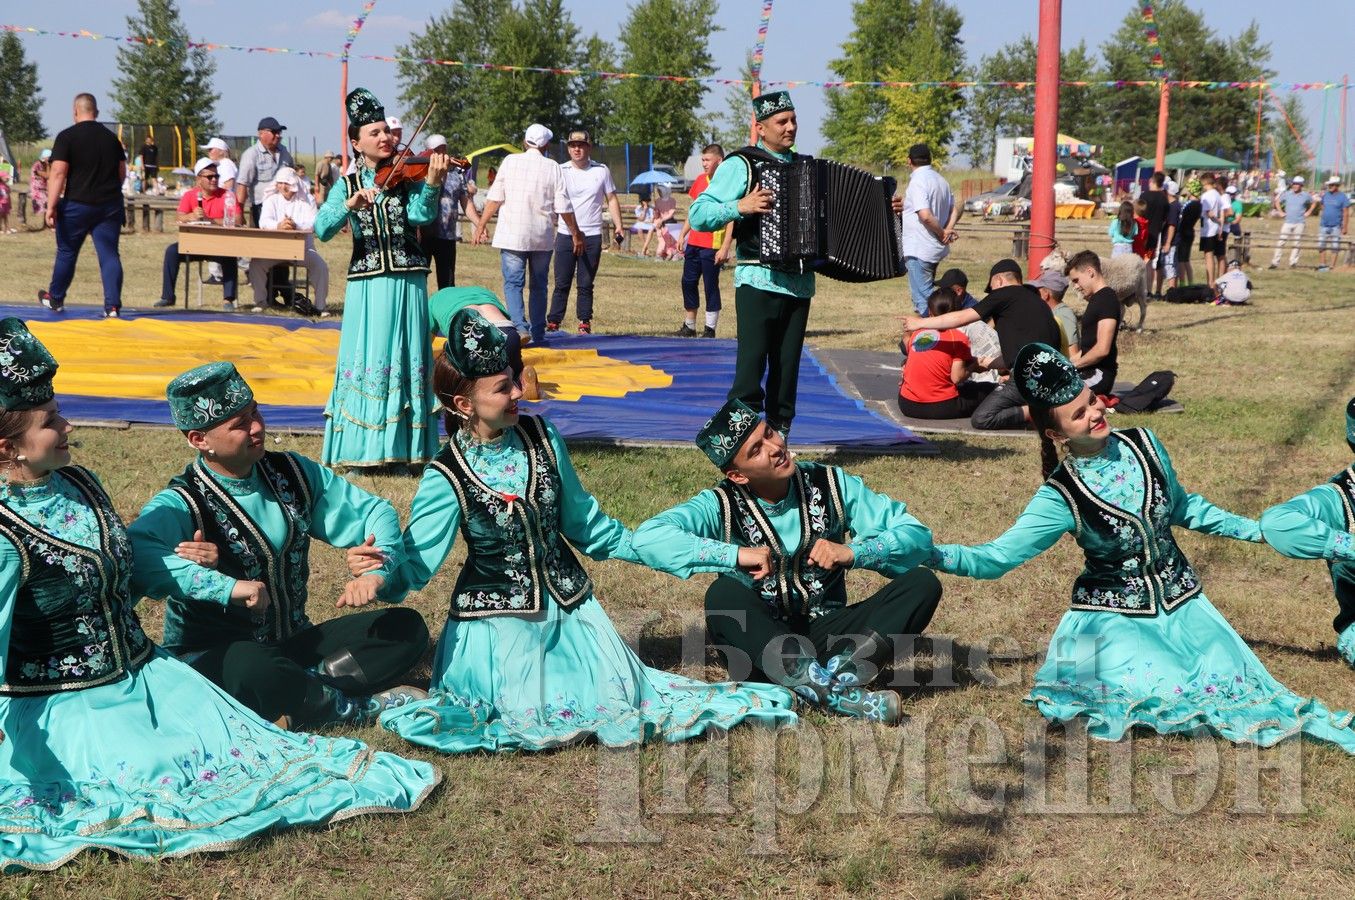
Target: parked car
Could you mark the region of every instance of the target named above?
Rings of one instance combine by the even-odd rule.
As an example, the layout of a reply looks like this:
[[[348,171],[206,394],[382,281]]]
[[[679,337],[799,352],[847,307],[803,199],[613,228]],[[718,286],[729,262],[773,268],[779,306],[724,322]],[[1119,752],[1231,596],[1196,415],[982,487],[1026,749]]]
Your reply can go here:
[[[1020,181],[1008,181],[991,190],[972,197],[964,203],[964,212],[979,214],[984,213],[990,203],[1007,201],[1012,199],[1016,194],[1020,184]]]
[[[665,164],[656,164],[651,168],[655,171],[662,172],[668,174],[672,179],[670,186],[674,193],[686,193],[691,189],[692,181],[676,171],[673,165]]]

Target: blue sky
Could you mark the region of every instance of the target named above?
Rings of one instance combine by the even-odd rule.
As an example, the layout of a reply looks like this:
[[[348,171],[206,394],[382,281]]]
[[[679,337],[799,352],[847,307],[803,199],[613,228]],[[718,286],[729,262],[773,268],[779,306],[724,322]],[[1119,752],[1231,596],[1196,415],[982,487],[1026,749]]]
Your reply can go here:
[[[252,133],[261,116],[276,115],[304,152],[338,145],[339,67],[337,61],[231,51],[215,52],[220,99],[216,110],[228,134]],[[1249,19],[1257,21],[1271,46],[1278,81],[1339,81],[1350,65],[1338,47],[1355,32],[1355,5],[1345,0],[1230,0],[1226,2],[1192,3],[1209,11],[1215,32],[1234,35]],[[361,0],[292,0],[284,6],[268,0],[179,0],[183,17],[193,37],[222,43],[338,50]],[[766,80],[828,79],[828,65],[851,30],[849,0],[776,0],[762,75]],[[38,63],[44,94],[44,121],[53,133],[69,123],[69,98],[83,89],[95,93],[108,113],[114,105],[106,99],[115,73],[116,43],[23,34],[28,57]],[[3,23],[66,31],[83,29],[106,34],[123,34],[131,0],[95,4],[85,0],[47,0],[40,4],[4,3]],[[971,61],[1036,28],[1037,0],[952,0],[964,16],[963,39]],[[428,5],[404,0],[379,0],[352,52],[389,55],[428,19]],[[724,29],[710,38],[720,76],[736,77],[745,52],[754,41],[762,0],[721,0],[719,20]],[[1091,3],[1064,2],[1063,46],[1082,40],[1097,48],[1132,5],[1128,0],[1095,0]],[[614,40],[627,11],[624,3],[568,0],[564,3],[582,32]],[[350,64],[350,86],[367,85],[398,115],[418,115],[399,108],[394,64],[355,58]],[[824,105],[821,89],[801,88],[796,93],[803,151],[818,151]],[[1338,92],[1330,92],[1331,102],[1324,159],[1334,153]],[[1322,114],[1322,92],[1305,92],[1315,141]],[[707,95],[708,108],[724,109],[723,87]],[[1145,145],[1152,143],[1154,123],[1146,123]]]

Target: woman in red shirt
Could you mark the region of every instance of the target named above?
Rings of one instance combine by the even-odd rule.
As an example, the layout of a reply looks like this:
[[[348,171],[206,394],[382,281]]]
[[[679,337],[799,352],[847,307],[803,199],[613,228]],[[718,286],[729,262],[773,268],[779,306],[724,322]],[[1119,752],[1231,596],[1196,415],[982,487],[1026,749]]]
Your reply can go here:
[[[960,329],[922,329],[905,333],[904,338],[908,351],[903,367],[898,402],[899,409],[905,416],[921,419],[968,418],[996,384],[965,381],[971,373],[985,368],[973,357],[967,336]],[[950,290],[938,289],[928,299],[929,316],[943,315],[955,309],[958,300]]]

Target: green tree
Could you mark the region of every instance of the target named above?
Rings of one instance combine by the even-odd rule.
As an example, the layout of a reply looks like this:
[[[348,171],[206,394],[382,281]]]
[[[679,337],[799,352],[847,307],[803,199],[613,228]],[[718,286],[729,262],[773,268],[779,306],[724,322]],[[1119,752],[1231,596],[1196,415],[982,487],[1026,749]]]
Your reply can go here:
[[[117,56],[118,77],[112,82],[117,119],[127,123],[172,124],[192,127],[202,139],[220,129],[214,108],[216,93],[212,85],[216,65],[205,48],[189,48],[190,36],[174,0],[137,0],[137,14],[127,18],[127,35],[156,39],[153,43],[130,44],[119,48]]]
[[[742,147],[748,143],[752,119],[751,89],[749,84],[737,84],[728,86],[724,98],[725,104],[723,109],[709,120],[712,127],[710,135],[714,142],[721,144],[727,153]],[[752,51],[747,51],[738,79],[745,82],[752,82]]]
[[[22,143],[37,141],[46,137],[47,133],[41,122],[41,92],[38,86],[37,65],[27,60],[21,40],[13,32],[5,32],[0,38],[0,84],[5,86],[0,93],[0,130],[9,141]]]
[[[1313,160],[1303,148],[1304,144],[1309,142],[1310,132],[1301,98],[1298,93],[1290,93],[1282,102],[1283,109],[1293,127],[1293,132],[1283,116],[1274,116],[1270,134],[1275,157],[1274,168],[1283,169],[1291,173],[1297,173],[1304,170],[1312,164]],[[1296,138],[1294,130],[1299,134]]]
[[[1169,79],[1191,81],[1252,81],[1272,78],[1270,45],[1261,42],[1258,25],[1251,23],[1232,39],[1221,37],[1206,25],[1205,14],[1189,7],[1184,0],[1162,0],[1155,7],[1161,52]],[[1238,158],[1254,144],[1256,91],[1186,89],[1172,90],[1167,133],[1168,151],[1195,149],[1229,158]],[[1108,159],[1119,159],[1134,155],[1151,155],[1155,142],[1159,95],[1153,88],[1139,87],[1097,92],[1102,124],[1099,142],[1106,145]],[[1134,3],[1117,30],[1102,46],[1108,80],[1139,80],[1151,78],[1148,66],[1149,55],[1139,4]]]
[[[1029,136],[1033,134],[1034,106],[1034,86],[1024,89],[994,86],[972,88],[965,105],[965,124],[956,148],[978,168],[990,169],[994,162],[995,138],[1003,136]],[[1037,49],[1034,39],[1027,35],[982,58],[974,71],[972,81],[1034,82]],[[1093,143],[1100,143],[1101,118],[1096,106],[1096,88],[1064,86],[1060,90],[1059,131]],[[1092,81],[1100,79],[1094,59],[1083,42],[1061,53],[1061,81]]]
[[[574,99],[575,111],[571,128],[583,128],[589,132],[595,144],[610,142],[609,125],[615,113],[615,81],[598,78],[579,78]],[[578,67],[587,71],[616,71],[617,66],[614,46],[594,35],[585,42]]]
[[[622,27],[619,39],[622,51],[621,68],[628,72],[708,78],[716,71],[706,37],[720,29],[715,22],[716,0],[638,0]],[[675,82],[646,79],[624,79],[615,86],[616,112],[608,132],[612,140],[654,144],[655,159],[681,166],[695,146],[707,135],[707,128],[698,113],[709,87],[701,82]]]
[[[852,10],[854,29],[842,47],[842,56],[829,63],[838,81],[954,81],[963,69],[964,56],[959,34],[963,19],[958,11],[943,0],[855,0]],[[894,119],[890,144],[895,145],[910,132],[925,136],[938,154],[952,138],[954,115],[942,116],[943,110],[955,110],[960,102],[960,92],[941,88],[913,89],[918,96],[910,99],[898,95],[902,92],[868,88],[831,89],[825,93],[829,109],[822,131],[827,142],[824,154],[838,160],[870,165],[897,158],[896,145],[892,150],[880,139],[887,120]],[[923,115],[924,130],[898,118],[915,114]]]
[[[558,135],[563,135],[573,122],[579,79],[538,72],[490,73],[486,90],[484,114],[500,134],[499,140],[519,142],[527,126],[536,121],[545,125]],[[575,68],[580,60],[574,48],[578,44],[579,30],[563,7],[563,0],[526,0],[518,12],[501,20],[494,34],[492,63],[541,68]]]

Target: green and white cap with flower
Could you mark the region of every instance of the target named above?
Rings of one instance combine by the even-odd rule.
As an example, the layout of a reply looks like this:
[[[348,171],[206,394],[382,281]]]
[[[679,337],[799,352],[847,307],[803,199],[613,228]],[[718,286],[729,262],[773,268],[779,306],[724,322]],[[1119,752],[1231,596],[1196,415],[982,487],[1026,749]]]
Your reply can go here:
[[[179,375],[169,383],[166,393],[175,425],[182,431],[210,429],[247,408],[254,400],[253,391],[232,363],[223,361],[206,364]]]
[[[377,122],[384,122],[386,118],[385,110],[381,102],[372,92],[364,88],[356,88],[347,95],[345,103],[350,126],[360,127]]]
[[[509,367],[506,338],[502,331],[474,309],[464,308],[454,314],[449,323],[439,323],[447,337],[444,353],[457,371],[467,378],[478,378],[500,374]]]
[[[0,411],[18,411],[32,409],[50,401],[54,397],[53,379],[58,368],[57,362],[47,349],[29,330],[25,323],[17,317],[0,318]]]
[[[795,107],[791,98],[787,91],[782,90],[763,94],[753,100],[754,111],[756,120],[761,121],[780,112],[787,111],[793,111]]]
[[[730,399],[706,423],[696,437],[695,443],[718,468],[723,469],[730,464],[739,450],[761,422],[761,417],[759,413],[738,399]]]
[[[1018,352],[1012,368],[1012,377],[1021,396],[1029,405],[1052,408],[1071,402],[1080,395],[1085,385],[1074,366],[1057,350],[1050,346],[1039,342],[1025,344]]]

